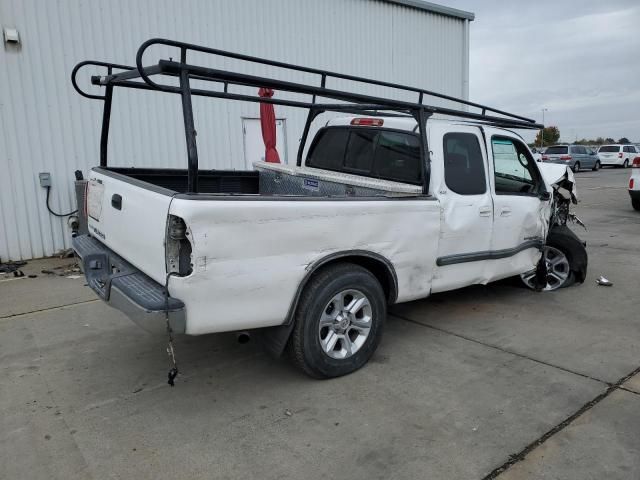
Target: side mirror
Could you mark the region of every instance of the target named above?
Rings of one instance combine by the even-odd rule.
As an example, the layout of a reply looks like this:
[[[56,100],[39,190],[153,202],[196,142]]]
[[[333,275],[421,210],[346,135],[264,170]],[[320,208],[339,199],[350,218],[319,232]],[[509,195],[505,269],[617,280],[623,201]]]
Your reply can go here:
[[[542,201],[549,201],[551,198],[551,193],[547,191],[543,191],[545,192],[541,192],[538,197]]]

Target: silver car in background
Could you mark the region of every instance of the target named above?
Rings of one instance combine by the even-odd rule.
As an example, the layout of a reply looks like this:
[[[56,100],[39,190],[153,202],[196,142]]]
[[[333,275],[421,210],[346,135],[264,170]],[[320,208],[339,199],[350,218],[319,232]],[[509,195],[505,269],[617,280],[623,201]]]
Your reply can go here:
[[[548,147],[542,157],[542,162],[549,163],[555,163],[570,166],[573,171],[576,172],[584,168],[589,168],[595,171],[600,168],[601,162],[595,152],[589,148],[583,145],[554,145]]]
[[[634,159],[640,151],[634,145],[628,144],[613,144],[609,145],[604,145],[599,148],[598,153],[598,157],[602,166],[621,166],[625,168],[629,167],[633,162]]]

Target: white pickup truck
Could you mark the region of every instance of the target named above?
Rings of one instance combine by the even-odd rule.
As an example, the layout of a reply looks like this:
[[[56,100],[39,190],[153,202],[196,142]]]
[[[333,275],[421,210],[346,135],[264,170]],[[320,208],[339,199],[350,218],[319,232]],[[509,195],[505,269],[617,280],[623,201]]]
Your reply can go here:
[[[86,194],[89,234],[73,238],[73,247],[82,260],[89,285],[108,303],[121,310],[146,329],[198,335],[219,332],[253,330],[259,333],[270,350],[278,354],[286,350],[304,372],[319,378],[341,376],[365,365],[381,340],[388,305],[427,297],[431,294],[520,275],[531,288],[552,290],[585,279],[587,260],[583,243],[566,227],[569,202],[574,199],[572,174],[566,167],[536,163],[524,141],[511,128],[538,128],[532,121],[484,107],[500,117],[433,107],[327,89],[325,79],[340,75],[325,72],[321,88],[188,65],[184,59],[142,67],[143,50],[152,42],[219,55],[243,56],[165,40],[151,40],[140,48],[136,68],[96,62],[82,62],[73,73],[87,63],[108,67],[108,74],[92,80],[107,89],[104,99],[107,125],[113,87],[160,89],[182,95],[189,157],[187,170],[108,167],[104,123],[101,165],[92,169]],[[233,100],[263,101],[230,92],[230,84],[263,86],[350,102],[352,113],[331,119],[319,130],[302,156],[308,127],[303,136],[298,166],[259,162],[253,171],[198,171],[189,98],[189,75],[229,84],[212,95]],[[340,105],[318,105],[316,97],[307,105],[313,112],[346,109]],[[154,79],[163,75],[180,76],[181,86],[163,86]],[[240,59],[292,69],[312,70],[249,57]],[[448,118],[430,118],[429,114],[447,114]],[[410,90],[436,96],[433,92]]]

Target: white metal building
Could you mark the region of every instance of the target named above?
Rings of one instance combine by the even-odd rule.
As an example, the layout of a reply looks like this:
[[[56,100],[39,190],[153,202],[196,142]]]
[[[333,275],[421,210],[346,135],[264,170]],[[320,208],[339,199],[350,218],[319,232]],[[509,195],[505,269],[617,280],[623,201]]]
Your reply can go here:
[[[87,100],[73,91],[69,76],[76,62],[91,59],[134,65],[137,46],[151,37],[164,37],[296,64],[425,88],[458,97],[468,98],[469,56],[469,24],[474,14],[416,0],[140,0],[80,1],[0,0],[0,25],[4,32],[0,58],[0,257],[1,261],[45,257],[71,245],[66,220],[49,215],[45,206],[45,189],[39,186],[39,171],[52,173],[51,207],[60,213],[75,209],[73,172],[79,168],[86,176],[91,167],[98,164],[102,102]],[[186,153],[179,96],[119,88],[113,96],[109,165],[186,167]],[[193,99],[201,168],[244,169],[263,154],[258,105],[208,99]],[[306,111],[275,107],[278,120],[278,150],[283,161],[294,162]],[[153,61],[176,53],[159,51]],[[279,75],[254,69],[246,73]]]

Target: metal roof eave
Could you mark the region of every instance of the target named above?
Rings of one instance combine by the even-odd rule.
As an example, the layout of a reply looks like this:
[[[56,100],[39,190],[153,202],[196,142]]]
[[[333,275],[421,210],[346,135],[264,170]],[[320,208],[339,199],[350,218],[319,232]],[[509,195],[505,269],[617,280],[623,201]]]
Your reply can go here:
[[[476,18],[474,13],[445,6],[422,0],[382,0],[390,3],[397,4],[415,8],[426,11],[465,20],[473,21]]]

